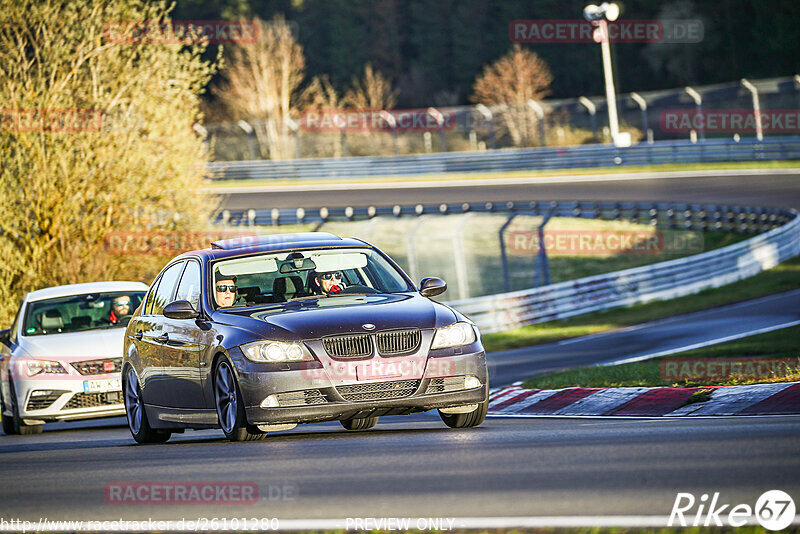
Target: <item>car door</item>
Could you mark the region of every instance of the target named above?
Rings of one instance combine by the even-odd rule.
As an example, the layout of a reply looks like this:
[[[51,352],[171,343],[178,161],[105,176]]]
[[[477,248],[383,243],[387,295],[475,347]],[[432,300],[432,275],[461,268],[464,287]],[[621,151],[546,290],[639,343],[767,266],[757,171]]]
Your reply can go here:
[[[171,386],[171,377],[166,371],[164,364],[164,353],[168,339],[163,332],[164,322],[163,309],[172,299],[179,279],[185,264],[184,259],[166,268],[154,284],[148,296],[142,315],[138,318],[134,328],[134,332],[141,368],[141,375],[143,394],[146,403],[159,406],[168,406],[169,390]]]
[[[171,319],[164,316],[162,333],[167,339],[162,352],[164,356],[163,363],[166,372],[171,378],[168,394],[168,406],[176,408],[191,409],[200,409],[205,407],[200,368],[201,356],[209,346],[213,333],[207,328],[203,329],[196,319]],[[201,269],[199,261],[188,260],[173,300],[188,300],[196,310],[200,310],[201,286]]]

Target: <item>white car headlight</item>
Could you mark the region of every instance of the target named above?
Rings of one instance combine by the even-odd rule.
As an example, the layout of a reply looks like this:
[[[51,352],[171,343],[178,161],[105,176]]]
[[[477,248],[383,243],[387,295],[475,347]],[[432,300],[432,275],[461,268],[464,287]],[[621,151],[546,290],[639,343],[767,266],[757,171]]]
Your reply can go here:
[[[34,360],[26,360],[27,372],[28,376],[34,376],[40,374],[67,374],[67,370],[58,361]]]
[[[246,357],[253,362],[283,362],[312,361],[314,358],[301,342],[285,342],[266,340],[242,345],[242,349]]]
[[[475,331],[471,324],[464,322],[458,322],[448,326],[436,329],[431,349],[440,349],[461,346],[470,344],[476,341],[476,336]]]

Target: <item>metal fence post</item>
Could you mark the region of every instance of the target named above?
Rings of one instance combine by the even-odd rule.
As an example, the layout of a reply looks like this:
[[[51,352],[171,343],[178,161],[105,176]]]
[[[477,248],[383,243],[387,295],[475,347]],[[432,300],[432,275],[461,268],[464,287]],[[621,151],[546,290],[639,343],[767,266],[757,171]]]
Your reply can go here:
[[[483,104],[477,104],[475,108],[484,118],[489,124],[490,146],[493,151],[496,147],[495,139],[494,122],[493,113],[488,107]]]
[[[506,248],[504,238],[504,233],[513,220],[518,214],[514,213],[508,217],[506,221],[501,227],[498,233],[500,247],[502,267],[504,280],[504,288],[505,292],[511,292],[511,284],[509,268]]]
[[[463,238],[463,233],[466,226],[469,221],[474,215],[474,213],[467,213],[463,215],[462,220],[454,234],[453,242],[454,250],[454,260],[459,294],[459,298],[464,299],[469,298],[468,283],[468,275],[465,254],[465,250]]]
[[[639,105],[641,112],[642,119],[643,133],[645,137],[645,141],[649,144],[652,144],[650,137],[649,130],[649,126],[647,108],[647,103],[645,99],[635,92],[631,92],[630,95],[633,100]],[[652,162],[652,156],[650,152],[648,152],[648,161]]]
[[[539,246],[539,250],[537,254],[536,269],[534,275],[534,287],[537,287],[541,285],[549,285],[551,281],[548,256],[547,258],[544,234],[544,228],[554,214],[555,209],[550,209],[545,216],[541,224],[538,228]]]
[[[596,106],[591,100],[584,96],[579,97],[579,102],[586,108],[590,115],[590,118],[593,135],[593,139],[594,143],[598,143],[597,127],[596,114]]]
[[[696,106],[696,113],[700,118],[699,133],[699,137],[701,142],[705,140],[705,129],[704,118],[702,112],[702,96],[695,90],[691,87],[687,86],[685,89],[686,93],[692,98]]]
[[[539,131],[541,146],[546,146],[545,118],[544,108],[537,102],[533,100],[528,100],[528,104],[534,111],[536,113],[539,124]]]
[[[741,83],[752,95],[755,122],[756,126],[756,136],[759,142],[763,140],[763,134],[761,118],[759,97],[757,89],[753,84],[743,77]]]
[[[425,219],[425,216],[420,216],[417,220],[407,236],[407,254],[409,265],[409,275],[416,284],[419,280],[418,265],[416,251],[414,240],[417,232]]]

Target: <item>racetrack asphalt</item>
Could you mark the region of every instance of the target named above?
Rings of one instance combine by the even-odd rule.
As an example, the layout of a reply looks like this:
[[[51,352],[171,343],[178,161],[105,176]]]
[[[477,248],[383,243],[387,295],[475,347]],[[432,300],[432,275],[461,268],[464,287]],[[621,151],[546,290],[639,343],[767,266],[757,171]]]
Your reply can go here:
[[[489,353],[487,359],[492,387],[501,386],[536,375],[573,367],[634,361],[658,355],[663,355],[735,338],[781,325],[800,324],[800,289],[751,300],[641,324],[617,330],[569,339],[557,342]]]
[[[291,186],[278,186],[223,194],[222,208],[233,209],[307,208],[407,204],[426,204],[476,202],[575,200],[584,201],[673,201],[678,202],[800,208],[800,173],[776,172],[767,169],[761,174],[745,174],[732,171],[726,176],[690,176],[682,177],[637,179],[634,174],[593,181],[590,176],[580,176],[572,183],[564,176],[555,177],[549,184],[544,178],[532,183],[508,184],[504,182],[492,183],[490,179],[466,185],[428,183],[425,187],[415,187],[411,184],[393,188],[384,184],[379,188],[365,184],[353,184],[351,188],[331,189],[320,183],[311,190],[292,190]]]
[[[448,430],[434,413],[384,418],[374,429],[358,433],[345,432],[337,423],[306,425],[250,443],[226,443],[220,431],[187,432],[162,445],[136,446],[121,419],[51,425],[39,436],[0,436],[0,517],[7,519],[175,519],[253,517],[303,518],[388,517],[519,517],[532,516],[587,518],[588,524],[600,524],[603,516],[668,516],[679,492],[719,494],[722,503],[753,505],[765,490],[780,489],[800,498],[800,416],[650,419],[646,418],[489,418],[478,429]],[[491,200],[660,200],[793,207],[800,207],[800,193],[796,176],[766,174],[762,177],[692,178],[592,183],[425,189],[250,193],[228,197],[226,208],[310,207],[429,202],[483,202]],[[705,338],[703,333],[735,332],[738,322],[752,329],[758,321],[774,323],[798,318],[796,296],[784,295],[785,300],[730,306],[562,344],[536,347],[516,354],[489,357],[494,385],[555,368],[617,358]],[[261,500],[252,505],[120,504],[106,501],[108,484],[131,482],[226,481],[257,484]]]
[[[678,491],[699,494],[720,492],[721,502],[753,504],[763,491],[779,488],[797,497],[800,492],[800,416],[681,419],[567,418],[527,419],[489,417],[478,429],[450,430],[435,416],[419,415],[386,418],[370,431],[350,434],[334,423],[301,426],[291,431],[272,434],[263,442],[227,443],[219,431],[187,432],[162,445],[136,446],[125,427],[71,423],[37,436],[0,436],[0,459],[3,482],[0,486],[0,517],[30,519],[173,519],[255,517],[294,519],[365,517],[473,517],[669,515]],[[250,505],[126,504],[106,501],[108,484],[132,482],[225,481],[258,485],[259,502]]]
[[[188,431],[163,445],[136,446],[122,419],[46,425],[44,435],[0,437],[0,501],[0,517],[31,519],[156,519],[259,517],[286,519],[340,519],[348,517],[434,517],[509,518],[555,516],[598,523],[622,515],[637,523],[639,516],[668,516],[678,491],[696,494],[719,492],[726,503],[753,503],[762,492],[776,488],[800,496],[800,416],[701,418],[694,420],[610,417],[489,418],[479,428],[462,430],[447,429],[434,413],[383,418],[375,429],[359,433],[346,432],[336,423],[302,425],[293,430],[270,434],[265,441],[240,444],[225,442],[220,431]],[[743,324],[752,327],[799,318],[799,290],[614,332],[581,338],[576,342],[519,349],[519,354],[488,355],[492,385],[547,370],[617,358],[706,337],[709,332],[730,333]],[[107,501],[111,483],[224,481],[257,485],[260,498],[256,504],[121,504]]]

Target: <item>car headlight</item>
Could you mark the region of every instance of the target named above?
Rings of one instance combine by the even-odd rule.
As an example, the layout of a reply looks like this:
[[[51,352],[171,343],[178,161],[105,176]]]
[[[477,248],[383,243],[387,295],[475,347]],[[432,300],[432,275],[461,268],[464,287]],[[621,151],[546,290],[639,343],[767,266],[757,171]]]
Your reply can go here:
[[[42,360],[26,360],[27,372],[28,376],[34,376],[40,374],[67,374],[67,370],[59,362]]]
[[[254,362],[285,362],[312,361],[314,358],[303,344],[298,342],[285,342],[266,340],[247,344],[242,346],[243,352],[248,359]]]
[[[476,341],[476,334],[472,325],[465,322],[458,322],[446,327],[437,328],[432,342],[431,349],[437,349],[454,347],[471,344]]]

